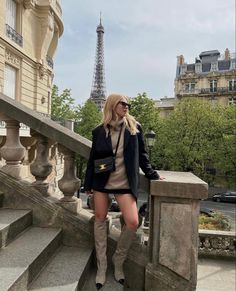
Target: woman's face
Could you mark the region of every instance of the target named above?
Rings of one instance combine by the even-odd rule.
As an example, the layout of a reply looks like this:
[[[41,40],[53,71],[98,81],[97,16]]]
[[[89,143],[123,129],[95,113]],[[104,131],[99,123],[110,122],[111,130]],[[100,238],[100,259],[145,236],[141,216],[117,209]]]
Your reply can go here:
[[[130,107],[130,104],[128,104],[127,99],[124,97],[122,97],[116,106],[114,112],[115,110],[115,113],[119,116],[117,117],[122,118],[127,114]]]

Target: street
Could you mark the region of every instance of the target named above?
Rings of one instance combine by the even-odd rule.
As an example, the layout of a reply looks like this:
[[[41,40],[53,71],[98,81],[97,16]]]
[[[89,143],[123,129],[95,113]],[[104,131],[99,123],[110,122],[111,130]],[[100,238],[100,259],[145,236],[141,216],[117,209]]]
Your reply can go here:
[[[201,206],[211,209],[215,210],[220,211],[224,214],[228,216],[231,220],[232,224],[232,230],[235,230],[236,228],[236,204],[234,203],[228,203],[216,202],[208,200],[203,200],[205,201],[201,201]]]

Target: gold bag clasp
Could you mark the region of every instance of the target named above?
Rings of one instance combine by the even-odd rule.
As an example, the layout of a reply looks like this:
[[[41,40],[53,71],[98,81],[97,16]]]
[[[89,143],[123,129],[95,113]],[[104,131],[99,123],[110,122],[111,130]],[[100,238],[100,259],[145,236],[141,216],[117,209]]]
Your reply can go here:
[[[101,164],[100,166],[100,170],[105,170],[106,168],[106,164]]]

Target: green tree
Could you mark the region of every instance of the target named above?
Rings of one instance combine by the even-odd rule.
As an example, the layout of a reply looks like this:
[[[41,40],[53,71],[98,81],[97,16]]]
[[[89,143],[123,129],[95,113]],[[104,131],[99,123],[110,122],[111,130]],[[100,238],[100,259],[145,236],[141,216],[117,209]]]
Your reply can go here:
[[[210,180],[206,170],[210,166],[214,168],[213,164],[216,156],[217,143],[221,138],[219,127],[217,108],[213,107],[209,102],[201,100],[197,98],[193,98],[183,100],[177,104],[174,113],[165,119],[160,130],[160,138],[155,147],[156,158],[159,166],[167,170],[188,171],[192,171],[197,175],[205,179]]]
[[[90,141],[92,138],[92,129],[93,129],[101,122],[102,114],[99,110],[94,102],[90,100],[88,100],[84,105],[79,107],[78,111],[76,116],[75,131],[84,137],[88,138]],[[85,171],[86,166],[87,162],[85,159],[80,156],[77,156],[77,174],[80,178],[82,180],[84,179]]]
[[[236,188],[236,106],[223,106],[217,105],[213,106],[210,102],[202,100],[198,98],[192,98],[180,101],[176,107],[174,113],[164,120],[159,130],[160,139],[155,146],[155,163],[161,168],[166,170],[191,171],[206,181],[211,185],[218,184],[228,187]]]
[[[52,119],[56,120],[71,119],[76,119],[77,111],[78,111],[78,107],[79,106],[75,105],[75,101],[71,96],[71,90],[69,89],[64,89],[62,93],[63,94],[59,94],[59,90],[57,86],[55,84],[52,89],[51,102],[51,113]]]
[[[76,117],[75,131],[81,135],[91,140],[92,138],[92,129],[93,129],[100,123],[102,118],[102,114],[94,102],[90,100],[87,100],[84,105],[79,107],[77,112]]]
[[[215,165],[218,170],[219,176],[223,176],[227,181],[228,187],[236,189],[236,105],[231,105],[226,107],[225,106],[219,107],[219,111],[218,115],[219,123],[220,139],[216,143],[217,145],[216,150],[215,161]]]
[[[148,97],[146,93],[145,92],[141,94],[140,93],[133,99],[131,99],[131,107],[130,114],[134,116],[136,119],[142,126],[144,133],[147,133],[150,129],[155,130],[156,134],[159,128],[159,121],[160,123],[159,113],[156,107],[155,106],[155,102],[149,98]]]

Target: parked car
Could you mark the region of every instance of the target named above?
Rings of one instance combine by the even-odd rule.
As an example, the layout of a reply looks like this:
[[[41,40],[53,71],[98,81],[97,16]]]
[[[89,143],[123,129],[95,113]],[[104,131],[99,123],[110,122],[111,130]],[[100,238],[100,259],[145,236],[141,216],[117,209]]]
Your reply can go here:
[[[209,208],[200,206],[200,214],[201,214],[211,217],[215,214],[214,210],[213,210]]]
[[[230,191],[226,191],[228,192],[220,193],[213,195],[212,200],[218,202],[229,202],[236,203],[236,192]]]

